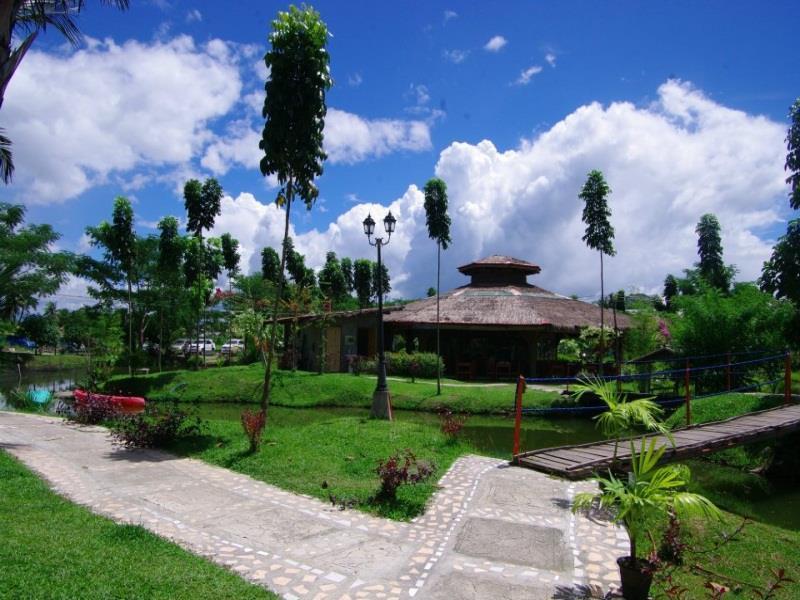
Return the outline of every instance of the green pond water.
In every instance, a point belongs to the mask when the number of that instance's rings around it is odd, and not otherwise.
[[[795,484],[790,486],[768,485],[758,490],[737,490],[735,495],[739,507],[749,515],[759,520],[789,529],[800,530],[800,486]],[[595,441],[601,439],[591,419],[525,417],[521,434],[521,448],[527,450]],[[500,458],[510,458],[513,438],[513,418],[494,416],[473,416],[468,419],[461,435],[480,453]],[[0,409],[13,409],[7,398],[13,389],[46,389],[53,392],[73,388],[81,373],[77,371],[31,372],[24,372],[21,381],[16,373],[0,373]],[[269,415],[270,422],[277,426],[303,425],[312,422],[352,416],[363,417],[368,415],[368,409],[340,408],[289,408],[272,406]],[[181,406],[194,408],[202,419],[239,421],[242,410],[258,408],[253,404],[221,403],[198,403]],[[407,411],[395,411],[396,420],[410,421],[439,429],[439,418],[436,414]],[[703,463],[694,463],[694,469],[703,468]]]

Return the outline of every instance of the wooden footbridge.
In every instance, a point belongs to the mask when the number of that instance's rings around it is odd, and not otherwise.
[[[779,436],[800,430],[800,405],[794,404],[747,414],[722,421],[691,426],[671,431],[672,439],[662,434],[648,434],[646,438],[658,438],[656,444],[666,448],[661,462],[691,458],[728,448]],[[514,454],[513,464],[573,479],[585,478],[610,467],[614,454],[614,441],[602,442],[543,449]],[[631,447],[628,440],[621,440],[617,448],[616,465],[623,468],[629,466],[631,461]],[[641,437],[633,438],[635,450],[640,449]]]

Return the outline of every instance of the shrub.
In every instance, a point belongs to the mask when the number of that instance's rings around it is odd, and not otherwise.
[[[380,479],[381,486],[378,497],[382,499],[391,500],[396,499],[397,489],[402,485],[407,484],[414,485],[425,481],[433,475],[434,466],[425,461],[419,461],[410,449],[406,449],[402,452],[398,452],[391,456],[385,461],[380,461],[376,471]]]
[[[266,414],[262,411],[258,411],[244,410],[241,415],[241,423],[244,431],[249,441],[249,450],[252,454],[259,449],[262,433],[266,424]]]
[[[107,398],[89,394],[87,398],[84,402],[75,402],[73,409],[67,416],[69,420],[86,425],[94,425],[113,420],[119,417],[120,413],[118,407]]]
[[[469,416],[465,414],[455,414],[451,411],[447,409],[444,409],[439,412],[440,420],[440,431],[446,436],[451,439],[455,439],[461,432]]]
[[[128,447],[145,448],[162,446],[175,442],[178,438],[200,433],[202,424],[199,418],[175,407],[161,408],[150,405],[143,413],[119,416],[110,426],[112,436],[116,443]]]
[[[437,374],[437,354],[421,352],[410,354],[401,350],[401,352],[386,352],[387,375],[420,377],[425,378],[435,378]],[[361,371],[375,374],[377,370],[377,360],[361,360]],[[438,363],[440,373],[444,371],[444,364],[440,357]]]

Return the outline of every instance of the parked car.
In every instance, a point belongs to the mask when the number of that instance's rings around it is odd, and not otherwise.
[[[185,352],[185,347],[190,341],[186,338],[181,338],[176,340],[170,345],[170,349],[173,353],[177,354],[181,354]]]
[[[239,353],[244,350],[244,343],[243,339],[233,338],[221,346],[220,351],[223,355],[231,355]]]
[[[216,352],[216,348],[214,342],[211,340],[199,340],[187,344],[187,348],[184,352],[187,354],[198,354],[202,353],[208,355]]]

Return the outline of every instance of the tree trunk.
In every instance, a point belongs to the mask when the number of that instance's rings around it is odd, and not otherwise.
[[[441,242],[437,242],[437,281],[436,320],[436,343],[437,363],[436,367],[437,371],[437,395],[441,395],[441,379],[440,364],[441,360],[440,345],[440,262]]]
[[[604,341],[604,282],[603,259],[603,253],[601,250],[600,255],[601,288],[600,309],[601,315],[600,348],[599,364],[598,367],[600,376],[602,377],[604,373],[603,361],[605,352]]]
[[[132,350],[133,346],[132,329],[132,317],[132,288],[130,279],[129,277],[127,282],[128,288],[128,307],[129,341],[128,372],[129,377],[132,376]]]
[[[278,310],[284,287],[284,272],[286,261],[286,242],[288,238],[290,219],[290,211],[293,195],[292,179],[290,176],[286,190],[286,207],[285,224],[281,255],[281,261],[278,279],[278,284],[273,304],[272,327],[270,334],[270,340],[265,368],[264,385],[263,384],[261,403],[261,411],[265,416],[268,408],[270,396],[271,374],[276,338],[278,314]]]

